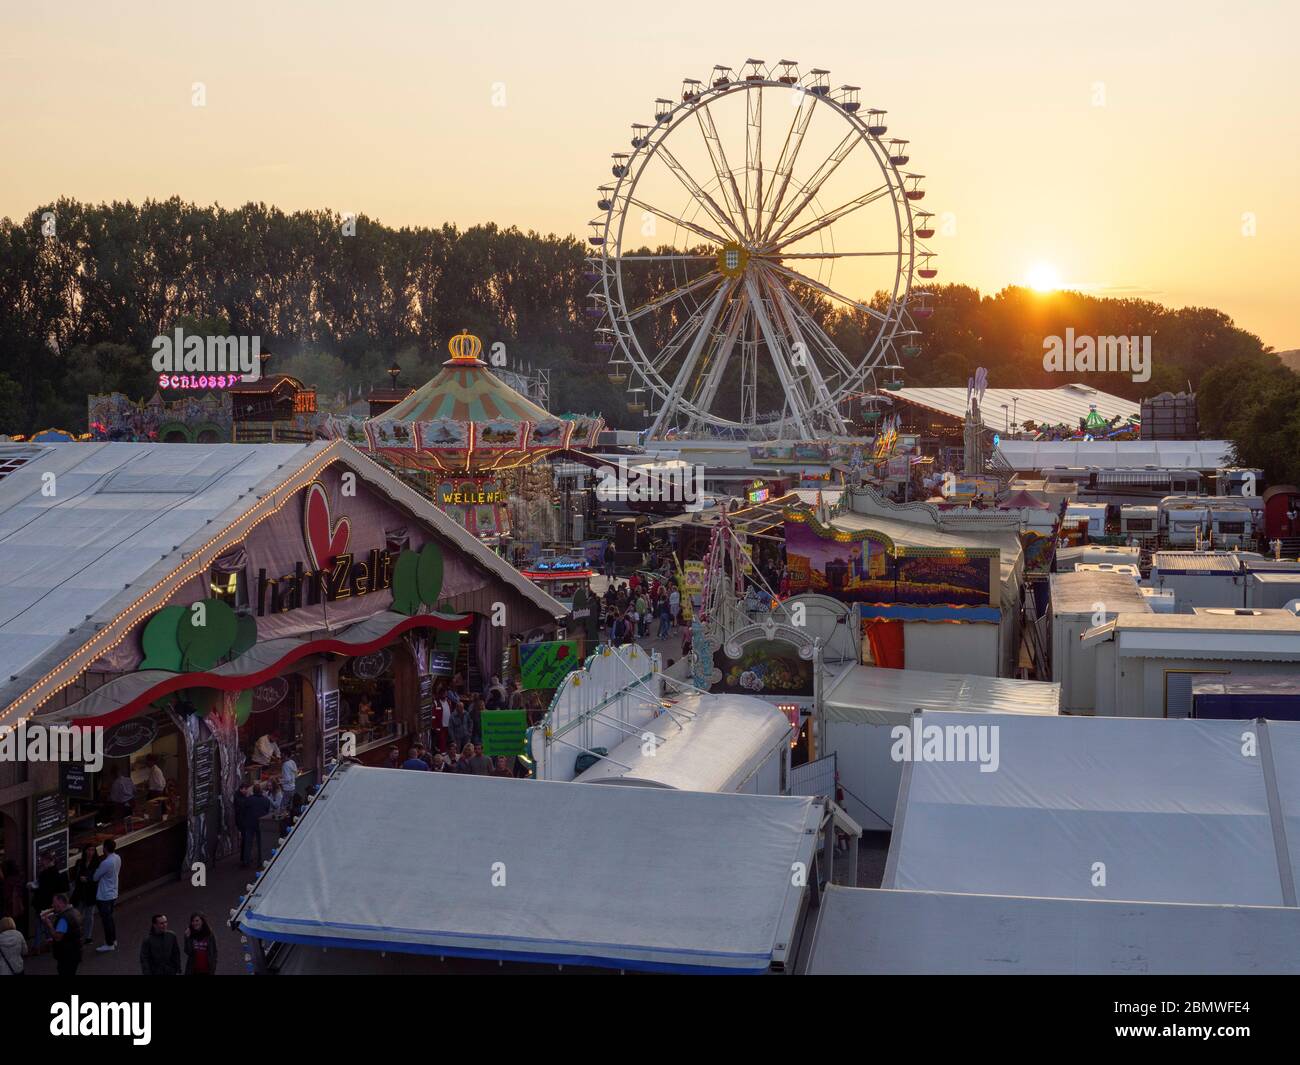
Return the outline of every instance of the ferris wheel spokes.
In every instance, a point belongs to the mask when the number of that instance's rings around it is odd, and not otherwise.
[[[794,165],[812,117],[817,98],[810,93],[803,92],[799,102],[779,158],[774,175],[779,184],[775,185],[775,194],[770,204],[765,204],[759,214],[760,232],[765,234],[770,227],[770,220],[765,226],[762,222],[764,212],[773,220],[779,210],[792,174]]]
[[[702,275],[698,278],[636,308],[627,312],[624,316],[624,320],[629,322],[646,314],[664,307],[699,289],[723,280],[724,275],[720,271],[714,270]]]
[[[802,324],[818,341],[817,345],[829,367],[833,369],[837,379],[851,377],[857,370],[835,346],[815,318],[790,290],[780,277],[770,271],[762,270],[761,274],[768,289],[785,308],[794,321]]]
[[[704,371],[698,375],[695,391],[690,400],[697,409],[708,409],[713,405],[724,370],[729,362],[737,340],[749,315],[748,298],[743,292],[729,310],[729,321],[723,330],[714,337],[715,342]]]
[[[788,206],[782,211],[780,220],[774,217],[768,232],[764,234],[764,242],[775,242],[796,217],[814,200],[821,188],[861,140],[855,128],[851,129],[804,186],[800,196],[793,207]]]
[[[693,232],[707,240],[720,245],[728,244],[728,238],[722,236],[695,223],[658,208],[629,195],[627,201],[629,205],[638,207],[652,215],[663,218]]]
[[[734,281],[719,287],[713,298],[699,315],[700,321],[691,344],[679,368],[669,392],[656,415],[650,435],[654,435],[661,430],[665,416],[673,410],[672,397],[681,396],[704,347],[711,334],[713,324],[723,306],[725,298],[734,286]]]
[[[709,212],[724,230],[730,231],[732,238],[722,238],[718,243],[726,243],[728,239],[744,240],[744,235],[736,226],[733,220],[699,184],[682,165],[671,151],[660,141],[657,151],[672,172],[687,189],[699,204]]]
[[[806,223],[793,233],[785,236],[783,240],[776,242],[774,237],[769,250],[777,252],[835,223],[851,213],[880,199],[894,191],[889,184],[870,191]]]
[[[713,118],[708,108],[700,108],[695,112],[723,197],[731,211],[733,228],[743,235],[744,240],[750,240],[752,233],[748,215],[733,172],[730,167]]]
[[[838,301],[864,313],[883,323],[891,322],[890,316],[868,305],[843,295],[826,285],[802,273],[775,262],[769,262],[767,266],[794,281],[814,289],[832,299]]]
[[[812,413],[821,413],[828,417],[836,431],[843,431],[844,427],[832,396],[815,358],[813,348],[805,338],[799,315],[794,313],[783,287],[767,271],[761,271],[759,275],[761,283],[769,293],[779,318],[783,319],[788,335],[795,338],[801,358],[793,360],[792,371],[797,382],[805,379],[811,391]]]

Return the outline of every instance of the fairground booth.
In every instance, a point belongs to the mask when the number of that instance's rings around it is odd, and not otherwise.
[[[113,837],[123,858],[123,891],[178,873],[185,863],[222,857],[233,850],[233,799],[243,783],[281,781],[287,794],[306,795],[345,746],[360,762],[378,766],[434,731],[434,693],[443,682],[477,690],[500,669],[515,641],[552,638],[566,611],[408,485],[341,440],[308,444],[213,444],[83,443],[17,448],[0,483],[0,692],[0,726],[55,724],[104,727],[105,761],[100,769],[50,762],[0,764],[0,802],[4,855],[30,871],[37,852],[52,851],[60,860]]]
[[[451,356],[438,374],[395,405],[372,418],[334,417],[325,420],[324,431],[354,444],[416,486],[456,522],[481,540],[494,543],[511,532],[506,502],[511,496],[551,494],[550,466],[538,461],[561,450],[593,446],[604,423],[600,418],[556,416],[529,400],[492,373],[479,357],[483,346],[480,339],[464,332],[448,341]]]
[[[829,596],[855,608],[860,625],[862,662],[867,665],[1009,677],[1017,664],[1021,590],[1025,570],[1018,511],[945,516],[929,503],[893,504],[869,486],[844,492],[844,504],[824,521],[812,512],[788,511],[784,534],[790,593],[811,592]]]

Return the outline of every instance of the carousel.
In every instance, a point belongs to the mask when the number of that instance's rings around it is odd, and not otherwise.
[[[335,416],[327,421],[326,434],[343,437],[412,484],[469,532],[492,544],[512,532],[507,500],[521,495],[524,475],[542,459],[560,450],[593,447],[604,424],[600,417],[555,416],[517,392],[492,373],[480,358],[481,340],[463,331],[448,342],[450,357],[437,375],[385,412],[369,419]]]

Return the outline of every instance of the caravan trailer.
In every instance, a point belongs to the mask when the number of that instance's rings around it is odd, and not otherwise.
[[[1239,503],[1225,502],[1229,499],[1241,500],[1242,496],[1219,497],[1224,501],[1212,503],[1209,508],[1212,542],[1213,546],[1223,548],[1242,548],[1250,546],[1254,541],[1254,515],[1252,509]]]
[[[1121,535],[1125,538],[1138,542],[1157,539],[1159,535],[1159,519],[1160,511],[1158,505],[1140,504],[1142,505],[1122,505],[1120,511],[1120,521]]]
[[[1161,529],[1170,547],[1182,547],[1199,548],[1207,536],[1209,520],[1208,502],[1197,497],[1166,497],[1160,504]]]

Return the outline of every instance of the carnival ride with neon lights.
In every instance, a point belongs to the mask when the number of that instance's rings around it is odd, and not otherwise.
[[[326,434],[345,438],[412,483],[471,532],[481,536],[505,535],[510,529],[505,504],[509,493],[501,475],[526,467],[557,451],[593,446],[604,423],[599,417],[561,417],[550,413],[507,385],[479,358],[483,343],[465,331],[448,341],[450,356],[439,373],[390,409],[370,419],[331,417],[325,427]]]
[[[613,153],[613,182],[599,187],[586,276],[592,284],[587,312],[596,324],[596,349],[611,354],[610,380],[631,385],[629,410],[646,410],[651,438],[692,435],[811,440],[850,433],[839,406],[881,373],[896,381],[902,356],[919,355],[913,320],[930,317],[929,294],[913,286],[936,276],[932,253],[922,243],[934,234],[931,214],[914,206],[924,195],[921,175],[908,172],[908,141],[886,137],[885,111],[861,108],[857,86],[830,87],[829,72],[815,68],[801,75],[796,62],[747,59],[738,72],[718,64],[706,81],[686,78],[678,100],[656,99],[652,122],[632,124],[631,152]],[[844,294],[848,286],[878,296],[868,303]],[[852,355],[830,333],[855,335]],[[837,264],[850,275],[832,283]],[[759,374],[769,362],[775,376]]]

